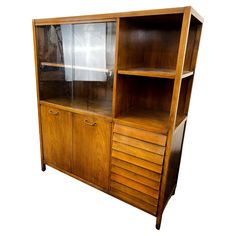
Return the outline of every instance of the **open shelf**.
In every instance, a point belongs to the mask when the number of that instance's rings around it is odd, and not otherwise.
[[[135,68],[118,70],[118,74],[129,75],[142,76],[151,77],[162,78],[171,79],[175,79],[176,71],[173,69],[168,69],[162,68],[158,69],[154,68],[148,68],[138,67],[140,68]],[[193,71],[184,71],[182,77],[183,78],[193,75]]]
[[[71,111],[77,113],[94,113],[97,115],[105,116],[107,117],[111,117],[112,112],[112,108],[111,101],[88,100],[81,98],[77,98],[72,100],[71,98],[65,98],[54,98],[42,100],[41,99],[40,104],[48,105],[52,106],[56,108],[62,109],[67,111]]]
[[[169,112],[157,111],[150,110],[146,109],[131,109],[131,110],[119,116],[115,119],[117,123],[121,123],[121,124],[143,129],[150,131],[166,134],[168,132],[169,118]],[[177,119],[176,120],[176,127],[178,127],[187,117],[184,115],[178,115]]]

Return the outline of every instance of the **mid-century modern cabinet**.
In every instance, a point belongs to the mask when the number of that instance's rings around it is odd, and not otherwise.
[[[33,27],[37,89],[42,171],[47,165],[57,169],[157,217],[156,228],[160,228],[162,214],[169,199],[175,193],[190,99],[203,20],[201,16],[191,7],[163,9],[97,15],[33,20]]]

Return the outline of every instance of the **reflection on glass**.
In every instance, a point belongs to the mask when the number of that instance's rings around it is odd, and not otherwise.
[[[38,64],[39,71],[40,91],[40,96],[41,100],[46,100],[51,102],[74,107],[81,109],[85,109],[96,112],[101,112],[110,116],[111,110],[114,62],[115,38],[115,22],[106,22],[104,23],[93,23],[62,25],[38,26],[36,30],[37,38]]]

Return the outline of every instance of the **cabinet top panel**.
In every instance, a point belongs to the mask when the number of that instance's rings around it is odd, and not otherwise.
[[[87,15],[68,17],[47,18],[43,19],[34,19],[33,22],[36,25],[43,25],[68,24],[77,23],[92,22],[113,21],[117,19],[115,18],[130,17],[147,16],[156,15],[160,15],[179,14],[183,13],[187,10],[190,10],[192,15],[200,22],[203,23],[203,18],[190,6],[186,6],[188,7],[171,8],[159,9],[148,10],[138,11],[127,12],[111,13],[92,15]]]

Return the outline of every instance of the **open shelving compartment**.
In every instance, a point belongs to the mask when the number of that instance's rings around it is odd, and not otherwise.
[[[121,74],[143,76],[165,78],[170,79],[174,79],[179,45],[183,14],[173,14],[171,15],[146,16],[131,18],[124,18],[120,20],[119,54],[118,61],[118,73]],[[183,78],[193,75],[193,73],[187,65],[191,59],[192,48],[188,47],[186,58],[186,66],[183,73]]]
[[[112,21],[105,22],[87,23],[38,26],[36,28],[37,39],[38,63],[40,104],[49,104],[59,108],[76,112],[80,111],[84,111],[95,113],[99,115],[112,117],[112,106],[114,67],[115,37],[116,32],[116,22]]]
[[[121,18],[120,22],[119,39],[118,67],[116,93],[115,112],[115,118],[117,122],[123,123],[132,126],[145,129],[156,132],[164,133],[168,133],[172,97],[175,79],[178,53],[182,23],[183,14],[176,14],[168,15],[163,15]],[[176,123],[176,128],[186,119],[187,113],[186,106],[189,87],[192,82],[194,72],[191,64],[194,47],[196,31],[196,22],[198,21],[193,20],[190,27],[181,86]]]
[[[161,78],[155,79],[147,77],[141,76],[123,75],[119,75],[117,79],[117,90],[120,93],[116,95],[116,111],[115,118],[116,122],[139,128],[144,129],[155,132],[166,134],[168,131],[170,108],[171,104],[174,81],[169,79]],[[180,96],[180,100],[178,108],[178,112],[176,126],[186,119],[186,115],[184,111],[185,101],[186,92],[188,84],[188,80],[183,80]]]

